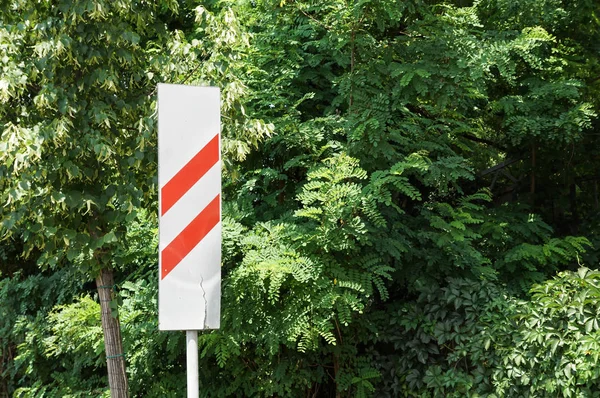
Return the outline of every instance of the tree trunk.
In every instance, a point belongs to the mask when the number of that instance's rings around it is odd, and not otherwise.
[[[112,310],[110,305],[115,297],[113,271],[108,269],[103,269],[96,280],[101,309],[101,315],[105,346],[105,351],[107,360],[108,378],[111,398],[128,398],[128,385],[122,341],[120,329],[120,325],[118,317],[113,317]]]

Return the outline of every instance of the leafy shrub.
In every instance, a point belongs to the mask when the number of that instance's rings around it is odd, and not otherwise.
[[[445,286],[421,288],[418,299],[414,303],[390,306],[385,312],[376,312],[371,315],[371,320],[381,328],[369,342],[375,347],[371,354],[375,366],[383,375],[377,396],[468,397],[594,397],[600,390],[600,369],[596,366],[600,355],[600,272],[581,267],[577,272],[561,272],[555,278],[534,286],[529,301],[510,297],[502,287],[482,280],[448,279]]]
[[[600,396],[600,370],[597,365],[600,354],[600,272],[581,267],[577,272],[562,272],[556,277],[532,288],[532,297],[530,301],[515,301],[517,313],[513,319],[517,326],[513,332],[507,326],[504,331],[510,335],[504,346],[495,348],[502,360],[494,371],[493,380],[498,396],[531,397],[544,396],[583,397]]]

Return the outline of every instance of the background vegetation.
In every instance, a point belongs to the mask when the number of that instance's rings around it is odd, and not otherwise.
[[[357,0],[120,1],[52,1],[0,0],[0,122],[0,395],[22,397],[109,397],[99,304],[94,281],[101,269],[113,271],[115,280],[114,315],[120,320],[131,397],[180,397],[185,388],[185,350],[183,333],[157,332],[157,264],[155,86],[158,82],[217,85],[222,91],[224,182],[222,329],[201,334],[200,393],[207,397],[594,397],[600,390],[600,274],[598,269],[600,243],[598,186],[600,163],[600,3],[594,0],[361,1]]]

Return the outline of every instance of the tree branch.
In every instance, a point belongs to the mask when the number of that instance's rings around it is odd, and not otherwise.
[[[497,143],[493,141],[482,138],[477,137],[470,134],[464,134],[460,136],[463,137],[474,142],[485,144],[500,150],[505,151],[506,151],[506,148]]]

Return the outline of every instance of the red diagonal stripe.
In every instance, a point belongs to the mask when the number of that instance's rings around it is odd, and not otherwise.
[[[219,136],[218,134],[207,144],[161,189],[161,215],[163,215],[199,180],[219,161]]]
[[[164,279],[188,254],[214,227],[220,220],[220,194],[218,194],[180,234],[161,252],[161,279]]]

